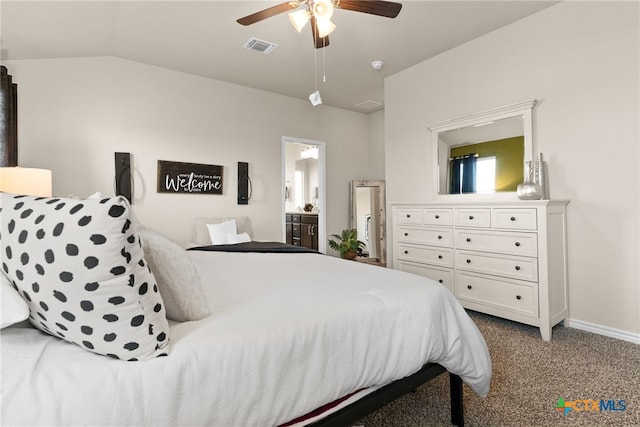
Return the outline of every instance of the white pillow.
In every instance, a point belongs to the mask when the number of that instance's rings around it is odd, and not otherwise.
[[[236,217],[197,217],[195,220],[195,232],[193,241],[201,245],[211,245],[210,234],[208,228],[208,224],[216,224],[232,220],[236,220],[237,233],[246,233],[252,238],[252,234],[251,223],[249,217],[245,216],[240,216]]]
[[[5,275],[0,273],[0,294],[1,310],[0,314],[1,320],[1,329],[28,319],[29,315],[29,308],[26,302],[19,294]]]
[[[164,302],[168,318],[180,322],[204,319],[211,314],[202,285],[200,276],[197,266],[188,256],[186,250],[172,240],[153,230],[146,228],[141,228],[140,235],[146,260],[157,281],[162,298]]]
[[[80,200],[84,198],[97,199],[102,199],[104,198],[101,192],[99,191],[97,191],[88,196],[84,197],[82,197],[72,194],[68,195],[67,198]]]
[[[90,195],[86,197],[88,198],[91,199],[102,199],[103,197],[102,193],[99,191],[95,192]]]
[[[207,224],[207,229],[208,227],[211,243],[213,245],[218,245],[227,244],[227,237],[229,234],[236,235],[237,233],[236,222],[235,220],[231,220],[216,224]]]
[[[241,243],[250,242],[251,240],[250,236],[246,233],[243,233],[239,234],[228,234],[226,237],[227,244],[236,244]]]
[[[169,347],[169,329],[163,302],[154,277],[145,260],[135,224],[131,219],[129,204],[125,198],[89,199],[50,198],[12,195],[2,192],[1,239],[2,268],[29,306],[29,320],[36,328],[96,353],[126,360],[141,360],[167,355]]]

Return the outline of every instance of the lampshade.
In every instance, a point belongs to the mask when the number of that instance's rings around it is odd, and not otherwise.
[[[305,9],[299,9],[299,10],[289,13],[289,18],[292,24],[297,31],[300,32],[310,19],[309,11]]]
[[[332,0],[317,0],[313,2],[312,11],[313,15],[319,20],[328,20],[332,17],[334,8]]]
[[[321,38],[325,37],[332,33],[335,29],[336,27],[334,23],[329,19],[317,19],[317,23],[318,35]]]
[[[52,195],[52,174],[50,170],[43,169],[16,167],[0,167],[0,191],[16,194],[49,197]]]

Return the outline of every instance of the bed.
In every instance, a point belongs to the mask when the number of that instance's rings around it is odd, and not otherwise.
[[[133,235],[143,254],[138,260],[134,245],[123,251],[138,267],[147,261],[161,291],[166,278],[179,271],[179,277],[198,277],[201,285],[196,301],[182,301],[184,306],[205,302],[209,313],[198,320],[184,321],[166,320],[166,332],[159,318],[148,331],[158,346],[158,336],[166,333],[168,345],[156,349],[149,357],[137,356],[138,361],[127,361],[115,354],[100,355],[70,337],[71,329],[87,313],[77,312],[73,321],[59,321],[70,330],[63,339],[52,330],[45,332],[34,327],[40,321],[34,305],[47,283],[40,281],[37,296],[25,279],[15,287],[23,300],[28,289],[30,325],[20,324],[2,328],[2,425],[219,426],[348,425],[377,407],[443,372],[450,372],[453,397],[453,422],[462,425],[461,380],[482,396],[488,393],[492,369],[486,345],[474,324],[450,292],[437,283],[415,275],[313,253],[254,251],[218,251],[206,246],[185,251],[156,232],[137,230],[130,218],[125,218],[127,242]],[[9,261],[5,255],[3,270],[12,285],[21,281],[9,274],[23,268],[24,257],[15,256],[15,248]],[[18,243],[10,241],[7,200],[3,200],[2,236],[3,254]],[[137,303],[148,306],[161,297],[164,305],[179,296],[159,291],[152,302]],[[87,209],[92,202],[84,202],[80,209],[74,201],[55,212]],[[29,200],[33,210],[49,208],[40,200]],[[109,199],[109,203],[128,208],[126,201]],[[147,246],[155,240],[162,255]],[[24,206],[12,218],[20,222]],[[61,223],[57,218],[51,222],[51,230]],[[34,250],[27,265],[32,264],[38,250]],[[231,244],[237,249],[252,243]],[[72,226],[67,220],[65,230]]]

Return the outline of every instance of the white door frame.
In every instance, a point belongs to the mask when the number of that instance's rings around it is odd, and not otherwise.
[[[288,143],[293,143],[313,146],[318,148],[318,203],[319,207],[318,218],[318,250],[322,253],[326,253],[327,237],[326,230],[326,142],[294,137],[282,136],[282,153],[281,200],[282,236],[282,241],[286,243],[286,216],[285,197],[286,175],[286,147]]]

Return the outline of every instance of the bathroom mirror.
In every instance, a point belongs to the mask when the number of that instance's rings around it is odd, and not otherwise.
[[[385,209],[386,204],[385,197],[385,182],[378,180],[355,180],[351,182],[351,193],[350,197],[351,213],[351,228],[357,229],[358,239],[365,243],[366,247],[358,255],[358,260],[361,261],[374,263],[382,266],[386,265],[386,225],[385,220],[386,216]]]
[[[293,190],[293,195],[296,205],[302,207],[310,205],[317,209],[318,207],[318,162],[317,158],[306,158],[295,161],[295,174]]]
[[[320,167],[320,151],[319,146],[304,142],[297,142],[289,138],[283,146],[284,176],[284,190],[285,212],[289,213],[296,212],[302,212],[305,207],[311,207],[311,212],[316,213],[320,211],[320,197],[322,190]]]
[[[439,197],[515,197],[517,185],[523,182],[523,167],[525,161],[533,160],[532,113],[536,100],[521,103],[498,108],[455,119],[434,123],[428,126],[432,134],[435,194]]]

